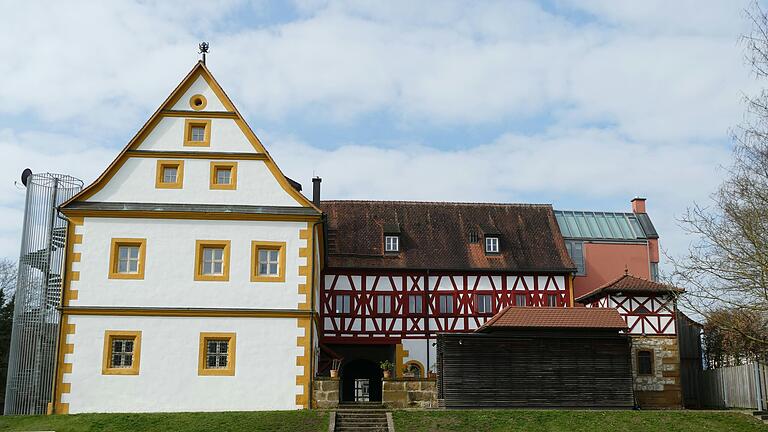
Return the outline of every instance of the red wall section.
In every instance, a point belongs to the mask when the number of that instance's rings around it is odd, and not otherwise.
[[[633,275],[641,278],[650,279],[650,263],[649,248],[647,244],[622,244],[600,243],[590,243],[584,242],[584,255],[586,272],[586,276],[575,276],[574,281],[574,298],[577,298],[614,279],[624,274],[625,267]]]

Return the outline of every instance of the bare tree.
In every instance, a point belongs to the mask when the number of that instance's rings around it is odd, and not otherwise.
[[[6,258],[0,259],[0,290],[4,295],[5,301],[11,301],[15,290],[18,268],[16,262]]]
[[[726,179],[712,196],[712,202],[709,206],[695,205],[680,219],[680,226],[695,238],[686,255],[681,257],[669,257],[675,269],[671,276],[671,282],[688,288],[688,293],[682,300],[683,304],[703,315],[709,324],[726,331],[735,333],[768,351],[768,333],[754,329],[765,329],[768,321],[768,90],[763,89],[758,95],[744,97],[747,108],[743,123],[734,129],[734,157]],[[742,37],[746,50],[746,58],[758,80],[768,79],[768,16],[756,1],[745,13],[752,26],[752,31]],[[759,326],[744,325],[745,320],[732,320],[727,317],[740,316],[739,312],[746,312],[761,322]],[[725,310],[737,313],[721,313]]]

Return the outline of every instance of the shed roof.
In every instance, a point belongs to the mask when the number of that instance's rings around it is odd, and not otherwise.
[[[583,308],[529,307],[508,306],[475,331],[480,332],[488,332],[503,329],[526,329],[537,328],[560,329],[574,329],[623,330],[627,328],[626,323],[615,308]]]
[[[609,240],[638,240],[655,239],[659,237],[648,215],[644,213],[607,212],[585,211],[577,211],[555,210],[554,212],[563,237],[570,239]]]
[[[634,276],[626,272],[625,274],[615,279],[576,299],[577,302],[584,303],[591,301],[600,296],[614,293],[651,294],[659,294],[682,293],[684,289]]]
[[[322,201],[319,206],[327,216],[327,263],[330,268],[373,268],[402,269],[530,271],[547,272],[570,272],[576,269],[567,253],[551,205],[383,201]],[[400,237],[400,253],[384,253],[383,236],[396,226]],[[482,237],[491,233],[499,238],[499,254],[486,254]]]

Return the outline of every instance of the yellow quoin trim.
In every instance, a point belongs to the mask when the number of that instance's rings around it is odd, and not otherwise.
[[[183,186],[184,162],[183,160],[158,160],[156,170],[155,187],[159,189],[181,189]],[[164,182],[164,169],[167,167],[174,167],[177,169],[176,182]]]
[[[144,279],[146,255],[146,239],[142,238],[113,238],[111,240],[109,266],[108,279]],[[118,251],[120,246],[135,246],[139,247],[139,257],[137,273],[122,273],[118,272],[119,255]]]
[[[297,374],[295,384],[302,387],[302,393],[295,396],[295,403],[302,408],[309,408],[310,385],[311,367],[313,356],[310,334],[312,325],[310,318],[298,318],[297,323],[298,329],[303,329],[304,333],[303,336],[298,336],[296,341],[297,347],[302,349],[302,354],[296,356],[296,366],[302,367],[302,374]]]
[[[79,271],[73,271],[73,262],[81,262],[81,252],[74,252],[74,245],[83,243],[83,235],[75,233],[77,227],[83,226],[84,221],[84,217],[71,217],[68,225],[67,232],[67,242],[65,260],[65,274],[62,293],[62,306],[69,306],[70,302],[78,299],[78,291],[71,288],[71,281],[79,281]]]
[[[190,147],[210,147],[211,135],[211,119],[186,119],[184,128],[185,132],[183,145]],[[192,127],[204,127],[204,141],[192,141]]]
[[[205,109],[207,105],[207,99],[201,94],[197,94],[190,97],[189,104],[192,109],[198,111]]]
[[[210,161],[210,189],[223,190],[237,190],[237,170],[238,162],[222,162]],[[217,169],[228,169],[231,171],[230,178],[230,183],[226,184],[221,184],[217,183]]]
[[[312,261],[314,257],[313,248],[313,233],[311,228],[312,224],[308,222],[308,228],[299,230],[299,240],[306,240],[306,247],[301,247],[299,250],[299,257],[305,257],[307,260],[306,264],[299,266],[298,271],[300,276],[305,276],[305,282],[298,285],[298,294],[304,294],[304,302],[298,304],[298,309],[303,310],[311,310],[311,298],[310,294],[312,289],[311,284],[310,272],[312,269]]]
[[[102,375],[139,375],[141,352],[141,331],[132,331],[106,330],[104,337]],[[132,366],[129,368],[115,368],[111,367],[112,345],[112,341],[119,338],[128,339],[133,339],[134,345]]]
[[[251,246],[251,276],[250,280],[253,282],[285,282],[286,254],[286,242],[260,241],[252,241]],[[279,251],[278,276],[265,276],[259,275],[259,250],[275,250]]]
[[[69,316],[63,314],[60,323],[59,341],[56,378],[54,388],[54,396],[52,413],[59,414],[68,414],[69,410],[69,403],[62,402],[62,395],[71,393],[71,383],[64,382],[64,375],[72,373],[73,364],[65,362],[65,355],[74,353],[74,344],[67,343],[67,336],[75,334],[76,328],[75,324],[68,323]]]
[[[235,376],[236,352],[236,333],[210,332],[201,332],[199,338],[199,353],[198,376]],[[223,368],[207,368],[206,356],[207,350],[207,340],[228,340],[227,361],[227,367]]]
[[[195,267],[194,280],[199,281],[229,281],[230,259],[230,240],[197,240],[195,248]],[[203,267],[203,248],[223,248],[223,266],[221,275],[206,275],[202,273]]]
[[[395,372],[394,376],[397,378],[402,378],[402,371],[404,364],[404,358],[409,356],[409,351],[403,349],[403,344],[397,344],[395,351]]]

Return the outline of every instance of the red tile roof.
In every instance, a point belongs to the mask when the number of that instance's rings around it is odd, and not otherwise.
[[[452,270],[491,270],[514,271],[569,272],[576,268],[568,255],[551,206],[547,205],[382,201],[322,201],[319,206],[327,216],[327,266],[333,268],[367,268]],[[399,234],[401,251],[397,253],[385,253],[383,249],[383,237],[385,233]],[[500,250],[498,254],[485,254],[483,238],[486,234],[499,236]],[[470,243],[470,232],[476,233],[476,241]]]
[[[500,329],[546,328],[551,329],[608,329],[623,330],[628,327],[616,309],[610,308],[581,308],[525,307],[509,306],[497,314],[476,331],[481,332],[487,332]]]
[[[586,303],[592,301],[597,297],[604,295],[615,293],[650,294],[659,294],[682,293],[684,289],[652,281],[625,273],[625,274],[576,299],[579,303]]]

